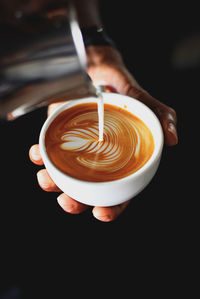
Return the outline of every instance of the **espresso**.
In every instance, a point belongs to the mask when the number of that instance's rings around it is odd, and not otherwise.
[[[74,178],[86,181],[98,182],[111,181],[123,178],[139,170],[150,158],[154,150],[154,140],[151,132],[147,126],[137,117],[126,110],[110,104],[104,104],[104,123],[103,140],[99,142],[99,124],[98,119],[97,104],[93,103],[79,104],[64,111],[55,118],[47,130],[45,137],[45,143],[47,154],[55,166],[63,172]]]

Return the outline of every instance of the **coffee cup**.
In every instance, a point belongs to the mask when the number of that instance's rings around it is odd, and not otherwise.
[[[127,96],[114,93],[102,93],[104,105],[104,117],[105,121],[104,126],[104,141],[98,141],[98,124],[97,99],[93,97],[68,101],[54,111],[46,120],[41,130],[39,140],[40,152],[47,171],[57,186],[65,193],[79,202],[93,206],[111,206],[120,204],[134,197],[146,187],[152,179],[156,172],[160,162],[163,146],[163,132],[159,121],[155,114],[145,105],[136,99]]]

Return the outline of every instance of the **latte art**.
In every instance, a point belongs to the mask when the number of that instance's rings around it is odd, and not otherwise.
[[[103,141],[99,141],[99,128],[97,106],[95,103],[86,103],[77,105],[62,112],[51,124],[46,133],[45,142],[48,155],[57,168],[71,176],[81,180],[98,182],[103,181],[110,181],[122,178],[133,173],[143,166],[148,161],[152,154],[154,149],[154,143],[152,135],[149,129],[142,121],[132,114],[124,109],[108,104],[104,104],[104,130]]]

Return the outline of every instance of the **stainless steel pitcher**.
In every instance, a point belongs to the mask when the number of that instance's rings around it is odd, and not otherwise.
[[[83,40],[74,9],[71,5],[66,15],[59,15],[50,18],[46,16],[34,15],[27,17],[21,17],[19,12],[17,22],[13,24],[8,24],[4,23],[0,28],[0,117],[8,120],[12,120],[38,107],[44,106],[53,102],[91,95],[95,95],[96,90],[86,72],[86,58]]]

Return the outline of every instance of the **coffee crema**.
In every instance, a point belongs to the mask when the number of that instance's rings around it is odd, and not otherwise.
[[[151,132],[144,122],[134,115],[125,109],[109,104],[104,104],[104,130],[103,141],[99,141],[99,134],[98,119],[97,104],[93,103],[83,103],[72,107],[59,114],[53,121],[47,130],[45,137],[45,144],[47,153],[50,159],[57,168],[70,176],[80,180],[96,182],[112,181],[123,178],[139,170],[150,158],[154,150],[154,140]]]

